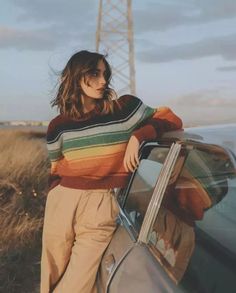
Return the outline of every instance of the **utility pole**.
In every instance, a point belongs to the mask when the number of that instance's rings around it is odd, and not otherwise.
[[[99,0],[99,6],[98,19],[96,37],[96,51],[104,54],[108,54],[109,63],[111,64],[114,78],[114,87],[119,95],[126,93],[130,93],[135,95],[135,77],[134,54],[133,29],[132,12],[132,5],[131,0]]]

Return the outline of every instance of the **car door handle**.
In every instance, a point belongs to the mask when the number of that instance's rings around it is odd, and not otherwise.
[[[109,254],[109,255],[105,257],[105,268],[109,275],[110,274],[111,274],[113,268],[115,264],[115,258],[113,254]]]

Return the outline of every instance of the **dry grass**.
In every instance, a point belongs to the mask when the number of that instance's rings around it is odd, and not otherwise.
[[[1,130],[0,155],[0,228],[0,292],[15,293],[32,293],[39,280],[39,266],[41,246],[41,236],[45,201],[47,190],[47,182],[49,166],[45,142],[45,133],[19,130]]]

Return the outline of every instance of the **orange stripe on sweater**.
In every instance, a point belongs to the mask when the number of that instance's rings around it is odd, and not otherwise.
[[[127,144],[127,142],[118,144],[114,145],[104,146],[76,150],[69,151],[65,153],[65,158],[68,160],[66,161],[79,160],[93,158],[110,155],[116,155],[116,153],[124,152],[126,148]]]
[[[56,166],[55,165],[51,172],[54,174],[60,174],[60,176],[68,176],[69,173],[71,177],[72,176],[91,176],[92,174],[97,177],[106,176],[113,173],[127,173],[124,168],[123,164],[124,152],[119,153],[100,157],[90,158],[74,161],[69,162],[65,159],[60,160]]]

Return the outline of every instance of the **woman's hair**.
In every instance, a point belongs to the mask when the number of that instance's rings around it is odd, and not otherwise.
[[[79,118],[83,116],[83,103],[81,98],[82,90],[80,86],[80,81],[87,76],[91,74],[97,69],[97,65],[100,60],[103,61],[106,69],[104,78],[105,76],[106,83],[103,98],[95,101],[100,105],[102,110],[101,113],[106,113],[113,112],[114,101],[112,98],[116,95],[114,90],[109,87],[110,82],[112,74],[110,66],[106,60],[104,55],[94,52],[84,50],[76,53],[71,57],[65,67],[62,71],[60,75],[61,78],[57,93],[55,97],[51,102],[52,107],[56,105],[61,114],[65,115],[72,118]]]

